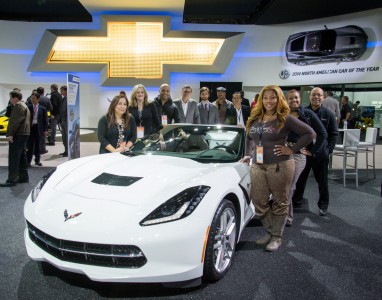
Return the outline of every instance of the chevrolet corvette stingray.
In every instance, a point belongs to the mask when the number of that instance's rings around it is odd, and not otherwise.
[[[238,161],[243,157],[245,144],[245,130],[238,126],[170,124],[137,141],[132,149],[124,153],[114,153],[83,157],[62,164],[42,178],[27,198],[24,209],[26,227],[24,236],[28,255],[34,260],[48,263],[62,270],[84,274],[94,281],[111,282],[158,282],[165,285],[192,286],[200,284],[202,280],[216,281],[222,278],[230,268],[236,245],[245,226],[254,216],[254,208],[250,200],[250,166]]]
[[[324,30],[320,30],[297,33],[290,36],[287,41],[285,50],[287,59],[290,62],[299,65],[305,65],[317,62],[323,62],[333,60],[348,62],[359,59],[363,54],[365,52],[368,39],[367,35],[363,29],[354,25],[350,25],[348,26],[332,29],[325,28]]]

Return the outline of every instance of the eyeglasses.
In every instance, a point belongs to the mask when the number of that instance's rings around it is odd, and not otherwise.
[[[318,94],[314,93],[310,95],[313,97],[321,97],[324,95],[322,94]]]
[[[183,93],[192,93],[192,91],[187,90],[183,90]]]

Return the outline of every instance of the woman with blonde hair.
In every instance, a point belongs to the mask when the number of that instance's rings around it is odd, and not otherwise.
[[[135,142],[136,138],[136,125],[133,117],[128,112],[128,101],[125,95],[119,94],[113,98],[105,115],[100,118],[98,125],[98,139],[100,143],[100,148],[99,153],[120,152],[124,152],[131,148]]]
[[[148,101],[148,96],[147,92],[145,88],[142,84],[136,84],[133,88],[130,99],[129,110],[131,114],[134,118],[137,126],[137,137],[141,138],[160,126],[161,124],[158,113],[154,104]]]
[[[251,179],[252,184],[251,193],[251,197],[255,207],[256,213],[266,230],[266,234],[263,238],[256,240],[256,244],[266,246],[266,251],[275,251],[280,247],[283,233],[289,210],[289,188],[292,181],[295,166],[292,154],[297,152],[315,138],[315,133],[308,125],[289,115],[290,110],[282,91],[277,85],[270,85],[265,87],[260,91],[258,102],[252,110],[246,125],[247,141],[246,157],[241,161],[249,163],[252,156]],[[292,131],[296,132],[300,137],[296,143],[290,148],[286,144],[288,133]],[[269,200],[272,194],[273,201],[271,206]]]

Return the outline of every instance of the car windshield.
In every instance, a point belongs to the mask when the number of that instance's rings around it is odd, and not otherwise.
[[[244,151],[244,143],[245,129],[237,126],[212,125],[170,124],[172,125],[167,125],[137,141],[132,149],[131,154],[136,155],[162,155],[173,156],[192,159],[201,162],[234,162],[242,158]]]
[[[306,47],[306,51],[324,51],[333,50],[335,49],[336,39],[336,32],[333,30],[324,30],[322,31],[311,34],[310,33],[307,37]]]
[[[1,111],[0,112],[0,116],[4,116],[6,112],[6,109],[5,109]]]

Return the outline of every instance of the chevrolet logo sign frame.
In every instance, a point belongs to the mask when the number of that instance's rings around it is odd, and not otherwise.
[[[234,53],[244,34],[240,32],[181,31],[170,31],[170,17],[164,16],[102,16],[100,30],[46,30],[28,68],[32,72],[50,71],[63,72],[100,72],[101,86],[117,86],[134,85],[140,83],[146,85],[159,85],[164,82],[170,82],[170,72],[208,73],[224,73],[232,58]]]

